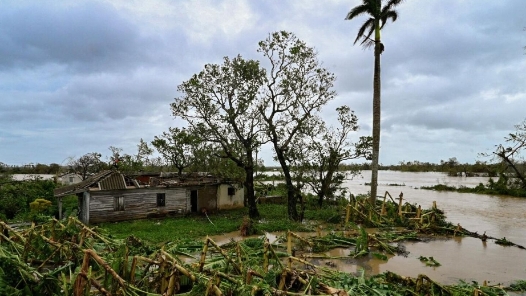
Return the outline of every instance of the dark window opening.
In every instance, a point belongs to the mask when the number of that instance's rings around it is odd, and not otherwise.
[[[164,207],[165,205],[165,193],[157,193],[157,206],[160,207]]]
[[[124,200],[123,196],[118,196],[114,197],[114,211],[124,211]]]
[[[235,191],[236,191],[234,187],[229,187],[228,190],[228,195],[231,196],[235,195]]]
[[[190,195],[191,208],[191,212],[197,212],[197,203],[198,191],[196,190],[191,190]]]

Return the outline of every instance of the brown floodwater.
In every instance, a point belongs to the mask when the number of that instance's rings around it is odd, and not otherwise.
[[[379,171],[379,180],[378,195],[383,195],[387,190],[395,198],[403,191],[405,201],[422,205],[423,208],[430,208],[435,200],[438,208],[444,211],[449,221],[455,224],[459,223],[463,227],[471,231],[476,231],[481,234],[486,231],[487,235],[499,238],[504,237],[520,245],[526,246],[526,198],[451,192],[442,192],[420,189],[423,186],[432,186],[438,184],[443,184],[457,187],[461,186],[474,187],[480,183],[487,183],[488,178],[480,177],[450,177],[442,173],[418,173],[391,171]],[[346,181],[346,185],[353,194],[367,193],[369,189],[364,182],[370,182],[370,171],[365,171],[362,178],[357,178]],[[388,184],[402,184],[406,186],[388,186]]]
[[[367,276],[389,271],[405,276],[415,277],[421,274],[425,274],[435,281],[445,284],[456,284],[459,280],[508,284],[517,280],[526,280],[526,251],[515,247],[497,245],[492,239],[485,242],[471,237],[455,238],[434,240],[427,242],[405,242],[404,245],[409,253],[405,256],[391,256],[385,261],[371,257],[356,259],[349,258],[352,249],[335,249],[324,254],[330,257],[344,257],[339,259],[313,259],[313,263],[347,272],[359,274],[363,270]],[[450,192],[440,192],[418,189],[423,186],[432,186],[438,184],[473,187],[481,183],[486,183],[489,178],[479,177],[450,177],[441,173],[418,173],[391,171],[380,171],[378,195],[383,195],[387,190],[395,199],[402,191],[405,201],[422,205],[423,208],[429,208],[435,200],[438,208],[444,211],[449,221],[455,224],[459,223],[465,229],[498,238],[505,238],[519,245],[526,246],[526,199],[522,198]],[[368,193],[369,187],[364,184],[370,181],[370,171],[364,171],[361,176],[345,182],[351,193],[356,194]],[[237,232],[211,238],[218,243],[226,243],[232,239],[241,240]],[[429,267],[419,260],[419,256],[432,257],[442,265],[437,267]],[[272,243],[280,234],[269,234],[269,238]],[[395,184],[404,186],[389,186]]]

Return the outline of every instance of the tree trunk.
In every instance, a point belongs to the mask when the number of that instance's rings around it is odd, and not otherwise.
[[[373,127],[372,134],[373,140],[372,163],[371,168],[372,172],[371,177],[371,195],[368,201],[373,205],[375,204],[377,195],[379,161],[380,135],[381,106],[381,89],[380,60],[382,48],[382,45],[379,39],[375,40],[374,57],[374,67],[373,90]]]
[[[320,190],[318,193],[318,204],[319,208],[323,208],[322,207],[324,196],[323,191]]]
[[[292,180],[289,166],[287,165],[283,151],[274,145],[275,149],[278,160],[282,168],[287,188],[287,203],[288,215],[289,219],[295,221],[299,221],[300,218],[297,211],[297,197],[295,193],[295,189]]]
[[[521,182],[522,185],[521,188],[526,189],[526,180],[524,176],[522,175],[520,170],[519,170],[508,156],[506,156],[504,152],[497,153],[497,155],[502,159],[512,168],[515,173],[516,178],[518,178]]]
[[[249,214],[249,219],[259,219],[260,217],[255,198],[254,185],[254,168],[252,159],[251,155],[252,151],[250,151],[249,154],[247,164],[244,168],[246,176],[245,179],[245,189],[247,193],[247,199]]]

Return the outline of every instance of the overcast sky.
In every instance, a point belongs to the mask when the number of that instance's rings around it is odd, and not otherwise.
[[[324,110],[324,118],[335,121],[335,107],[348,104],[359,118],[360,130],[357,136],[371,134],[373,50],[352,45],[358,29],[366,18],[344,21],[347,12],[362,1],[356,0],[197,0],[47,1],[1,0],[0,8],[0,162],[12,165],[32,163],[65,164],[68,157],[78,157],[90,152],[100,152],[107,158],[110,146],[122,148],[126,154],[134,154],[141,138],[148,142],[172,126],[182,126],[183,122],[172,117],[169,105],[178,96],[177,85],[202,70],[205,63],[221,63],[224,56],[263,59],[256,51],[258,41],[265,39],[271,31],[288,30],[316,49],[324,66],[336,75],[335,89],[338,95]],[[399,20],[385,25],[381,36],[386,49],[382,56],[382,129],[380,163],[388,164],[417,160],[437,163],[455,156],[462,163],[479,161],[478,153],[489,151],[526,118],[526,0],[407,0],[398,6]],[[265,164],[272,164],[271,151],[263,152]]]

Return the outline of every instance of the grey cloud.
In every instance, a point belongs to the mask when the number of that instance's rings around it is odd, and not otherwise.
[[[94,151],[105,153],[109,145],[121,147],[131,154],[140,138],[150,140],[170,127],[183,124],[171,117],[169,105],[177,94],[176,86],[204,68],[205,63],[221,63],[223,57],[240,54],[247,59],[263,59],[257,52],[257,43],[273,31],[289,30],[315,48],[323,65],[337,76],[335,87],[338,95],[323,111],[322,117],[335,124],[334,107],[346,104],[356,111],[363,136],[370,133],[372,101],[373,52],[352,44],[356,33],[363,20],[343,21],[345,14],[356,4],[342,1],[246,1],[250,11],[244,6],[240,11],[248,13],[222,22],[233,2],[215,2],[205,9],[210,19],[200,19],[192,2],[162,2],[167,11],[160,11],[149,1],[143,2],[146,11],[131,10],[126,2],[88,0],[80,2],[4,2],[0,15],[0,161],[14,164],[26,162],[59,162],[67,156],[77,156]],[[382,38],[386,49],[382,56],[382,140],[381,163],[396,163],[401,160],[437,161],[455,156],[462,161],[472,161],[476,153],[491,147],[524,118],[526,87],[524,83],[526,32],[523,32],[526,3],[522,0],[429,0],[425,1],[405,1],[399,7],[400,18],[383,29]],[[240,20],[239,27],[232,19]]]
[[[143,37],[139,26],[128,20],[111,6],[95,2],[86,2],[76,5],[62,6],[57,3],[53,4],[39,2],[29,6],[12,8],[8,6],[0,12],[0,69],[6,70],[13,67],[31,68],[53,63],[67,65],[71,68],[83,71],[91,71],[109,68],[118,69],[128,64],[144,64],[152,62],[152,57],[148,55],[147,49],[152,49],[161,40]]]

